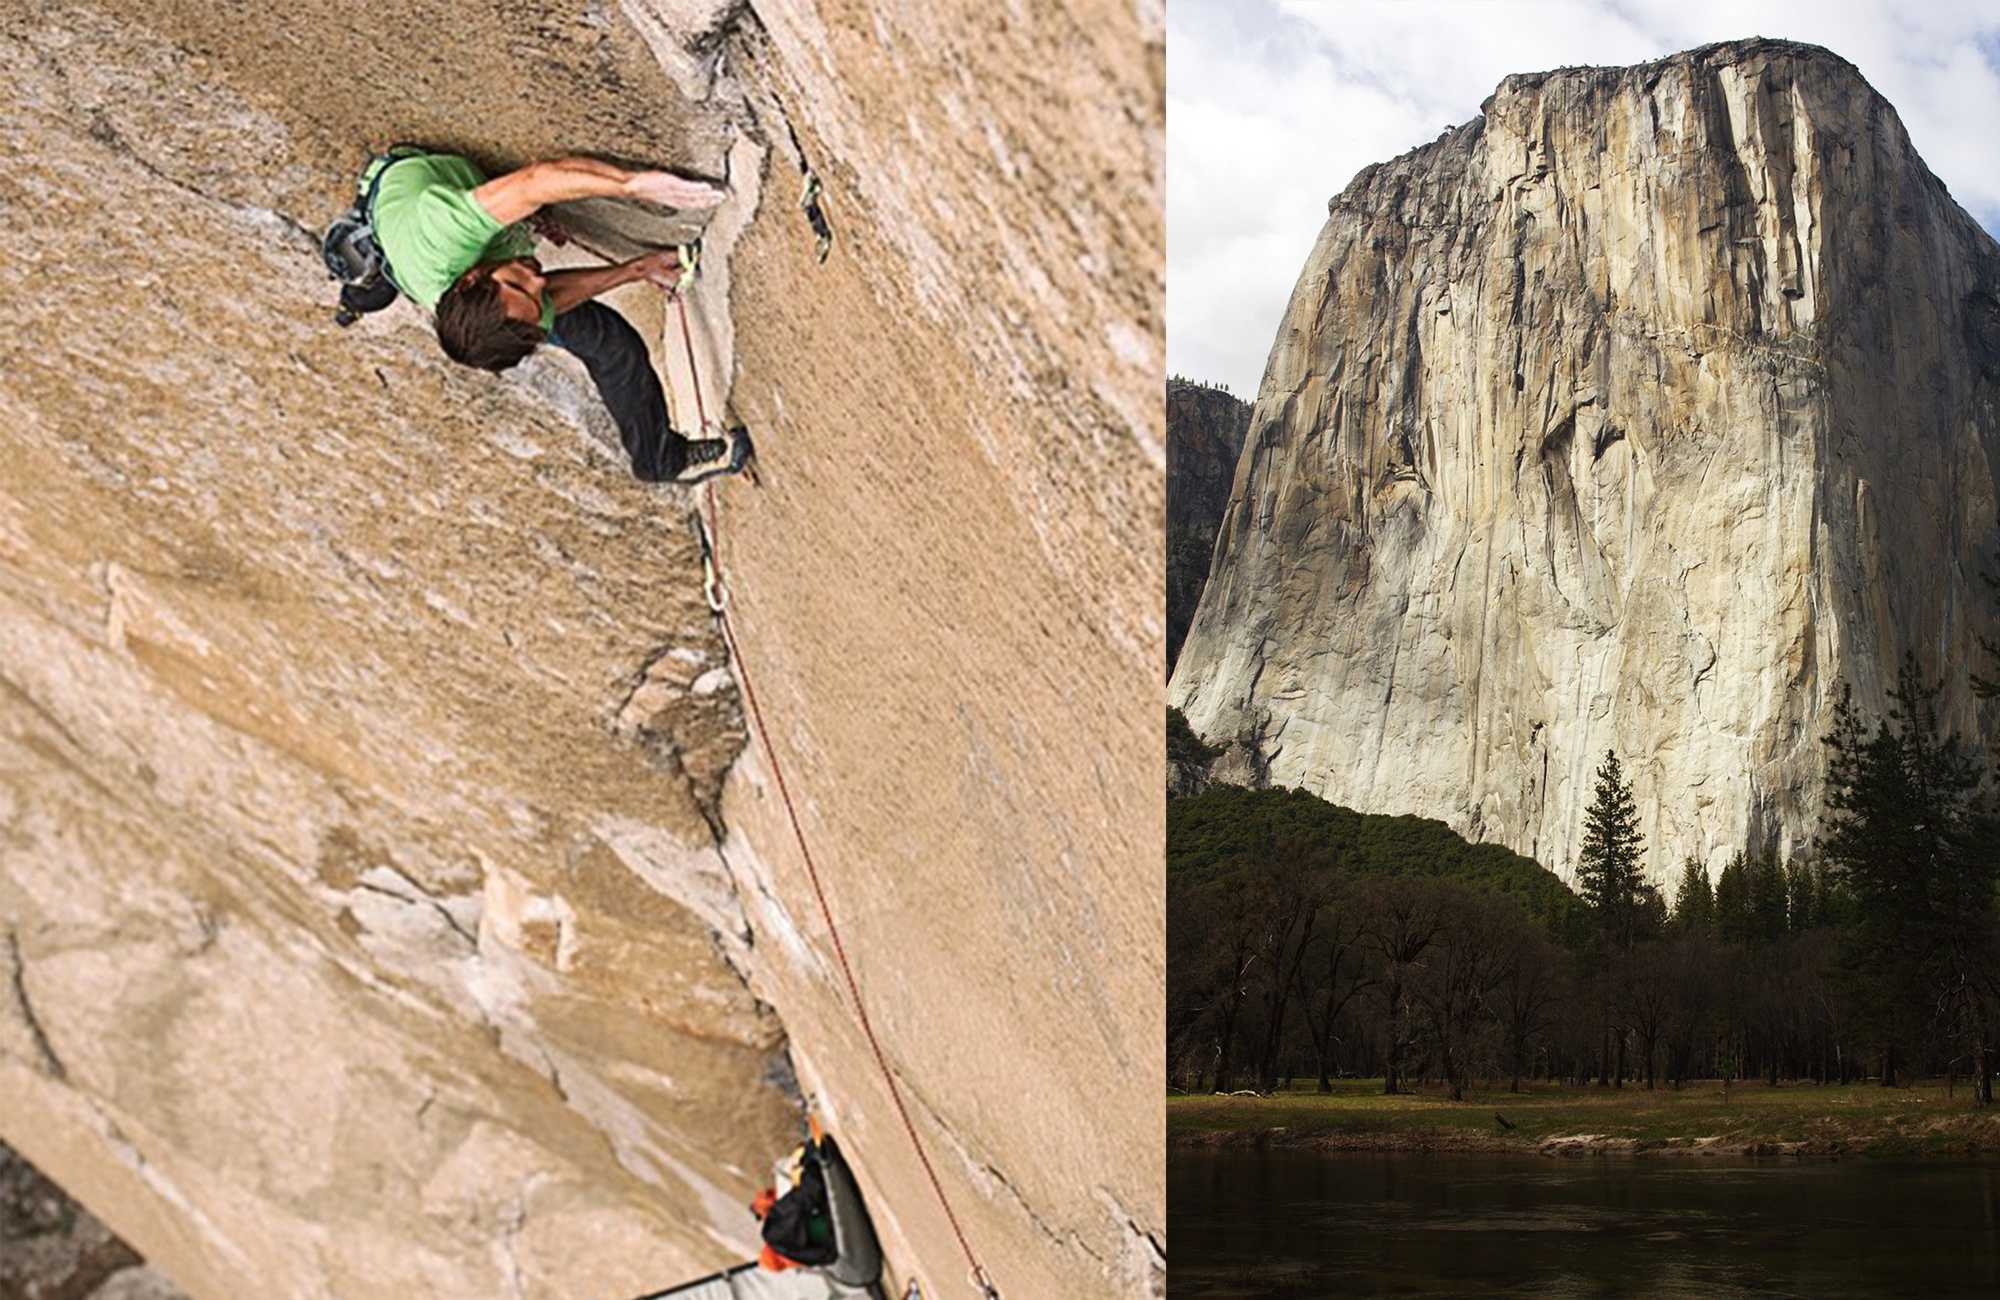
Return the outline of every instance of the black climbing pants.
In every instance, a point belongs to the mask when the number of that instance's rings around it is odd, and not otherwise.
[[[596,301],[587,301],[555,317],[549,341],[581,359],[616,423],[636,477],[649,482],[671,479],[685,466],[685,439],[670,428],[663,391],[641,336],[618,312]]]

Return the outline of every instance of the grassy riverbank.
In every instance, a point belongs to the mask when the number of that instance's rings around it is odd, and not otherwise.
[[[1525,1092],[1468,1091],[1465,1102],[1450,1102],[1442,1091],[1385,1097],[1379,1080],[1343,1080],[1329,1096],[1306,1088],[1265,1097],[1169,1096],[1167,1103],[1168,1142],[1178,1145],[1286,1145],[1329,1150],[1661,1153],[1933,1156],[2000,1153],[2000,1105],[1980,1111],[1963,1081],[1950,1091],[1942,1080],[1888,1090],[1872,1084],[1821,1087],[1810,1084],[1733,1083],[1726,1094],[1715,1080],[1693,1083],[1682,1090],[1533,1087]],[[1515,1127],[1508,1131],[1495,1120],[1496,1111]]]

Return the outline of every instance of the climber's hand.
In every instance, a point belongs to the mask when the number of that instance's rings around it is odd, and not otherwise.
[[[707,182],[692,180],[661,171],[635,172],[626,181],[624,187],[625,196],[679,209],[713,208],[723,201],[725,190]]]
[[[634,274],[634,279],[644,279],[667,291],[670,296],[676,293],[685,274],[675,250],[660,250],[640,257],[627,264]]]

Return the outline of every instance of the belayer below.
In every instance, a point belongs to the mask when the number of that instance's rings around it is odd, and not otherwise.
[[[638,332],[618,313],[593,299],[611,289],[646,279],[673,294],[693,269],[692,248],[657,251],[620,264],[544,272],[535,256],[535,236],[529,222],[548,204],[595,197],[639,199],[683,209],[714,207],[724,195],[715,185],[658,171],[630,171],[595,160],[575,157],[539,162],[490,180],[464,157],[400,145],[373,159],[358,184],[358,207],[347,223],[374,244],[386,282],[423,307],[435,309],[439,344],[458,363],[497,372],[511,368],[546,341],[581,359],[619,428],[634,473],[640,480],[690,483],[744,468],[750,444],[741,430],[726,438],[689,437],[671,429],[661,384]],[[335,266],[336,224],[325,245],[330,269]],[[394,299],[379,292],[359,310],[372,310]],[[544,216],[533,223],[556,233]]]

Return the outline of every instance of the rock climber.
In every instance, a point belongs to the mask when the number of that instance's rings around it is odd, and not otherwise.
[[[511,368],[546,340],[581,359],[618,427],[635,475],[645,481],[691,481],[744,468],[749,441],[738,433],[726,438],[690,437],[671,429],[661,385],[639,334],[621,315],[593,299],[614,288],[644,279],[676,293],[693,259],[687,247],[649,253],[624,263],[544,272],[535,256],[536,230],[564,243],[567,235],[542,210],[549,204],[594,197],[632,198],[681,209],[712,208],[724,198],[720,187],[661,171],[631,171],[592,159],[571,157],[539,162],[490,180],[467,158],[400,145],[374,158],[362,179],[363,206],[396,288],[423,307],[435,309],[438,337],[445,352],[458,363],[498,372]]]

